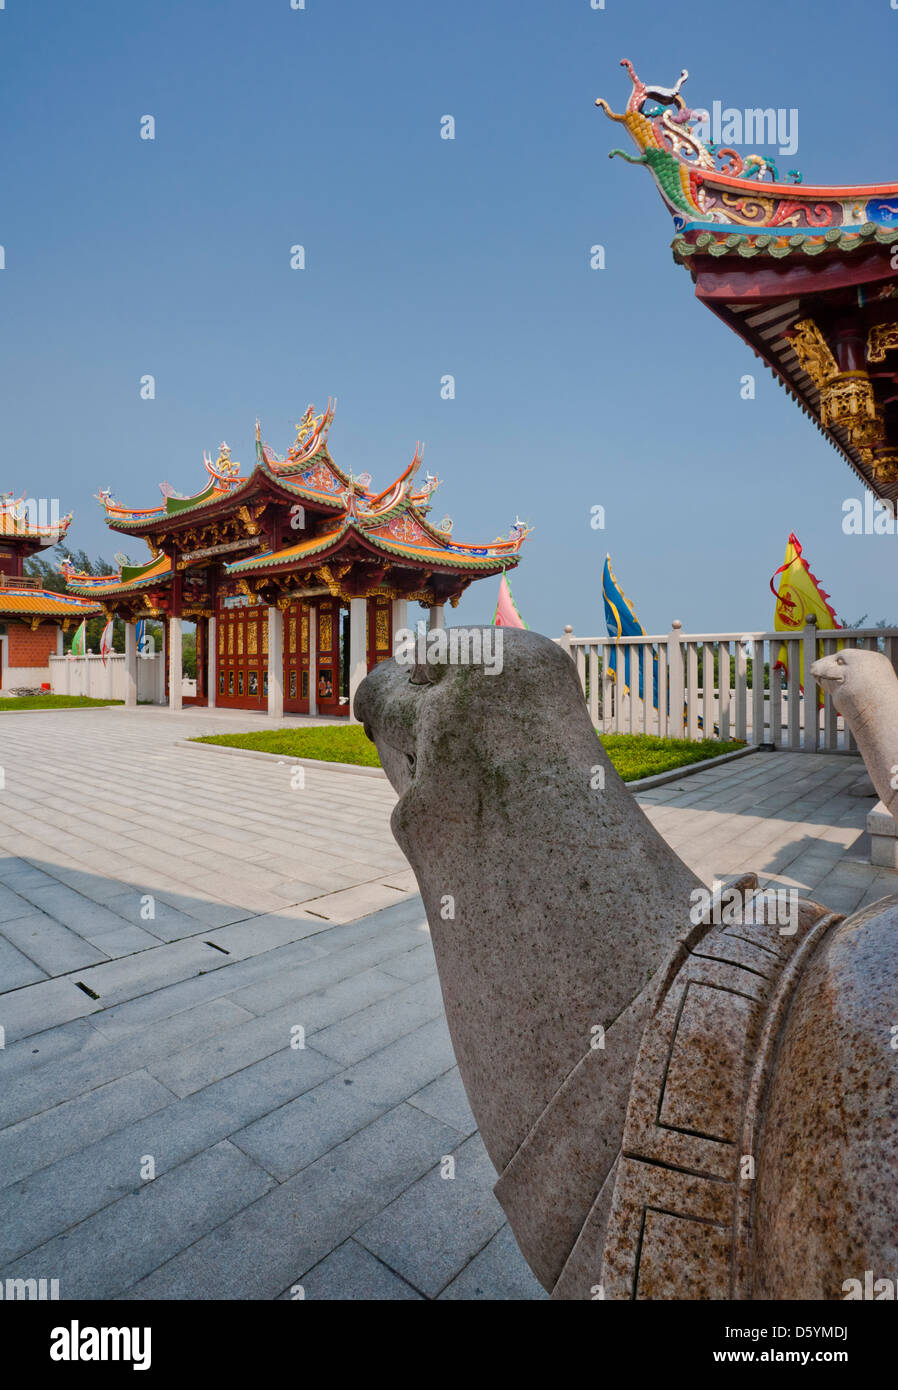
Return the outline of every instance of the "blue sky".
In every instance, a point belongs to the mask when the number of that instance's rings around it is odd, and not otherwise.
[[[556,635],[567,621],[582,635],[602,632],[601,572],[606,550],[646,629],[709,631],[769,627],[774,603],[766,585],[794,529],[841,617],[898,618],[898,536],[844,537],[841,502],[860,493],[852,473],[740,341],[693,299],[691,277],[670,258],[671,223],[647,171],[606,156],[627,138],[592,105],[601,93],[620,111],[630,91],[621,56],[648,82],[670,86],[685,65],[689,104],[798,108],[800,149],[787,163],[814,184],[884,181],[898,177],[893,90],[898,19],[888,0],[717,8],[615,0],[594,11],[587,0],[312,1],[296,12],[287,0],[91,0],[8,0],[0,11],[3,271],[0,275],[1,489],[59,498],[76,512],[72,545],[110,556],[115,548],[93,496],[101,486],[135,507],[156,505],[160,480],[191,493],[203,482],[202,453],[227,438],[236,459],[251,464],[255,415],[273,446],[283,451],[306,404],[339,397],[330,446],[337,462],[384,485],[406,466],[420,437],[427,468],[443,477],[434,516],[453,515],[457,539],[482,541],[507,532],[517,513],[536,527],[512,586],[529,626]],[[497,586],[477,583],[461,603],[456,621],[489,621]],[[742,373],[756,372],[757,399],[740,399]],[[605,245],[606,270],[590,270],[589,247]],[[140,377],[156,377],[156,400],[140,400]],[[291,245],[305,246],[306,270],[290,270]],[[156,140],[138,138],[142,115],[155,116]],[[455,141],[440,139],[441,116],[456,119]],[[456,377],[456,399],[440,399],[443,375]],[[590,527],[595,505],[605,507],[605,530]]]

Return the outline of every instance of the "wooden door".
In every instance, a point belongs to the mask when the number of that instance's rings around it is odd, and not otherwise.
[[[341,703],[342,672],[341,667],[341,615],[343,606],[336,598],[319,599],[317,606],[317,654],[316,685],[318,714],[327,715],[348,715],[348,704]]]
[[[391,656],[393,639],[392,624],[392,603],[387,597],[378,597],[367,600],[366,625],[366,648],[367,668],[370,673],[375,665]]]
[[[248,709],[261,709],[267,702],[268,679],[267,662],[267,609],[259,606],[218,610],[217,704]]]
[[[291,712],[309,713],[309,668],[310,660],[309,637],[310,603],[297,601],[290,604],[284,615],[284,709]]]

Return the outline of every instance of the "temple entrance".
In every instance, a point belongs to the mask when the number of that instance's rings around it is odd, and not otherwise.
[[[325,717],[350,717],[351,608],[349,602],[330,596],[291,600],[283,614],[283,706],[285,713],[308,714],[313,711]],[[225,598],[216,615],[216,651],[215,704],[221,707],[266,711],[268,696],[268,607],[238,595]],[[366,601],[364,647],[367,670],[391,655],[393,638],[392,602],[386,595]],[[201,653],[205,655],[205,624],[197,622],[197,701],[204,701],[205,685],[201,686]]]
[[[219,608],[217,619],[217,678],[216,705],[264,711],[267,706],[268,684],[268,625],[267,608],[263,605],[246,605]]]

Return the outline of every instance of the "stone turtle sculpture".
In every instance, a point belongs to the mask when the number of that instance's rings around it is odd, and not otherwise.
[[[696,917],[698,881],[651,825],[610,764],[591,726],[573,665],[556,643],[527,630],[505,629],[501,671],[438,662],[413,669],[390,659],[377,666],[358,690],[355,707],[398,794],[392,831],[415,871],[428,915],[450,1031],[468,1097],[498,1176],[495,1190],[530,1267],[553,1298],[843,1298],[846,1281],[898,1268],[893,1176],[898,1169],[898,1053],[891,1047],[898,1018],[898,897],[847,920],[805,900],[785,930],[765,903],[753,914],[755,878],[747,875],[731,891],[746,909],[728,916],[715,901]]]
[[[888,658],[879,652],[860,649],[845,649],[817,660],[811,667],[811,673],[824,690],[831,695],[836,708],[844,717],[854,736],[878,796],[894,817],[898,815],[898,678]]]

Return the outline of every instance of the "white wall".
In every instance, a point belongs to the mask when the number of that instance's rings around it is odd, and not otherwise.
[[[99,655],[50,657],[49,664],[52,694],[87,696],[91,698],[125,700],[125,653],[113,653],[108,656],[106,666]],[[154,655],[137,659],[137,701],[164,705],[164,659]]]

